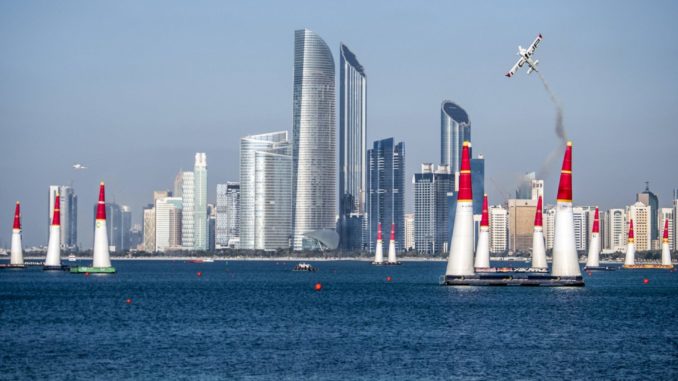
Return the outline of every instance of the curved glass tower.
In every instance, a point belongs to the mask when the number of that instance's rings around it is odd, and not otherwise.
[[[466,111],[456,104],[448,100],[442,101],[441,110],[441,165],[449,165],[451,173],[459,172],[460,168],[462,147],[464,141],[471,141],[471,125]]]
[[[335,230],[336,200],[336,164],[335,71],[333,57],[327,45],[318,35],[307,29],[295,31],[294,87],[293,100],[293,181],[294,223],[293,246],[295,250],[302,250],[304,246],[304,233],[325,229]]]
[[[362,248],[362,221],[365,211],[365,194],[367,186],[366,165],[366,77],[364,69],[355,56],[344,44],[340,44],[339,135],[339,191],[340,213],[339,230],[341,247],[345,250],[358,250]]]

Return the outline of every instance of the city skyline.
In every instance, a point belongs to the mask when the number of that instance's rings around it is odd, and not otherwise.
[[[4,113],[1,148],[10,158],[0,165],[10,180],[0,190],[0,227],[9,225],[15,199],[23,202],[26,244],[44,244],[45,187],[51,184],[71,184],[79,198],[79,240],[85,249],[91,241],[89,207],[95,203],[96,193],[91,191],[102,178],[106,182],[111,201],[116,199],[132,207],[135,223],[141,220],[141,206],[146,205],[151,191],[170,187],[167,181],[190,153],[206,151],[211,158],[210,170],[217,182],[238,180],[237,149],[238,138],[262,130],[255,125],[274,124],[269,130],[290,130],[291,103],[292,31],[307,25],[332,47],[343,41],[360,53],[361,60],[370,70],[370,129],[368,141],[394,135],[408,145],[407,180],[420,163],[437,159],[430,149],[437,146],[438,111],[443,98],[461,103],[473,118],[474,152],[486,154],[486,188],[492,204],[498,203],[515,188],[519,174],[535,170],[558,143],[552,130],[554,111],[536,78],[518,75],[507,82],[500,74],[510,65],[515,44],[538,31],[545,34],[541,67],[565,105],[565,126],[576,147],[578,177],[574,184],[575,205],[600,205],[602,209],[631,205],[646,179],[659,197],[659,208],[670,206],[671,191],[677,181],[665,167],[676,161],[670,144],[677,134],[667,121],[676,119],[669,105],[675,103],[670,66],[675,60],[675,52],[652,49],[658,56],[654,70],[670,77],[663,83],[657,83],[657,76],[648,76],[633,58],[605,66],[595,54],[582,70],[572,71],[572,57],[594,52],[587,30],[564,37],[562,27],[583,4],[574,5],[551,27],[549,15],[529,27],[512,26],[509,13],[496,22],[501,26],[511,25],[509,35],[465,36],[465,24],[437,37],[458,43],[479,59],[441,65],[429,43],[419,44],[394,30],[399,16],[372,26],[360,17],[354,32],[320,16],[320,7],[311,6],[310,13],[318,18],[303,20],[288,17],[268,28],[272,42],[257,34],[232,47],[249,58],[271,53],[271,58],[245,67],[217,55],[218,70],[207,59],[213,53],[204,45],[190,46],[194,38],[227,35],[228,28],[219,33],[216,16],[208,18],[205,29],[193,30],[183,25],[177,33],[185,33],[179,47],[197,58],[196,67],[210,69],[195,77],[181,70],[181,59],[156,74],[150,72],[155,61],[172,54],[154,31],[142,28],[142,42],[157,47],[137,60],[130,59],[143,45],[133,43],[123,52],[130,64],[113,67],[106,63],[106,51],[91,56],[65,38],[91,22],[83,19],[74,26],[63,25],[68,16],[50,16],[37,9],[30,10],[47,18],[47,24],[29,33],[21,23],[28,15],[21,4],[2,4],[4,38],[0,42],[12,58],[2,66],[9,85],[0,90]],[[604,49],[608,57],[629,43],[659,45],[676,37],[674,28],[662,33],[650,33],[668,26],[667,17],[649,9],[633,7],[641,21],[651,15],[656,25],[647,31],[631,26],[627,33],[620,26],[632,16],[628,13],[615,14],[621,19],[611,23],[621,35],[596,34],[595,49]],[[220,93],[224,99],[212,96],[210,81],[227,84],[236,70],[254,72],[251,88],[260,90],[263,85],[272,92],[264,115],[255,113],[261,103],[235,99],[230,91]],[[393,47],[398,39],[416,52],[417,58],[399,57],[399,68],[390,68],[387,62],[395,58],[381,49]],[[642,125],[653,152],[640,156],[633,130]],[[579,88],[569,84],[577,75],[599,99],[579,101]],[[643,98],[631,88],[648,80],[662,98]],[[44,144],[57,144],[66,148],[59,157],[46,158]],[[129,75],[140,80],[138,84],[110,82],[101,77],[111,71],[113,79]],[[119,48],[131,35],[103,40],[102,49]],[[594,4],[585,16],[593,21],[604,12],[621,12]],[[415,83],[405,74],[423,66],[431,73]],[[554,203],[555,175],[547,180],[545,203]],[[195,138],[177,139],[176,128],[199,130]],[[632,104],[644,106],[643,117],[622,113]],[[55,41],[65,45],[69,54],[61,56],[47,47]],[[57,23],[65,32],[47,38],[44,34],[50,24]],[[406,211],[412,211],[412,189],[406,180]],[[168,94],[158,94],[167,80],[178,73],[178,83],[164,88]],[[112,8],[113,19],[139,21]],[[96,100],[110,91],[121,104]],[[21,48],[4,39],[9,36],[28,40]],[[92,36],[105,35],[111,26],[92,28]],[[82,161],[90,169],[74,172],[69,165]],[[387,83],[399,72],[401,81],[396,89]],[[208,185],[208,201],[214,201],[215,181]],[[395,92],[403,99],[396,101],[385,92],[394,92],[399,86],[408,90]],[[429,18],[437,17],[430,7],[417,10]],[[75,12],[81,17],[89,12],[99,15],[96,7]],[[73,81],[69,91],[62,90],[61,80]],[[408,7],[400,4],[387,12],[404,12]],[[42,57],[56,53],[54,66]],[[237,114],[231,120],[229,114],[239,108],[249,115]],[[461,11],[474,16],[473,7],[462,6]],[[478,89],[460,86],[474,83],[468,76],[477,80]],[[483,93],[489,87],[497,90],[496,95]],[[79,36],[77,40],[87,45],[89,37]],[[83,78],[89,75],[95,80],[89,86]],[[161,17],[172,20],[172,13],[162,13]],[[84,71],[85,76],[77,80],[72,77]],[[171,108],[183,108],[192,112],[177,112]],[[205,139],[206,134],[216,135],[218,139]],[[254,14],[245,4],[243,13]],[[128,150],[136,154],[115,156]],[[536,6],[535,12],[544,13],[544,8]],[[617,78],[624,78],[624,84],[615,83]],[[198,9],[188,16],[202,15]],[[56,127],[58,135],[47,132]],[[522,144],[537,141],[534,147]],[[396,33],[386,39],[387,31]],[[132,103],[138,101],[145,111]],[[96,143],[106,138],[106,145]]]

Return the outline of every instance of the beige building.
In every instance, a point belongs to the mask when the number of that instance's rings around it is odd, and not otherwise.
[[[532,239],[534,227],[534,222],[537,200],[517,199],[509,199],[507,203],[508,221],[509,251],[516,252],[530,252],[532,248]]]
[[[636,203],[626,208],[626,212],[627,218],[625,232],[628,232],[629,220],[633,218],[635,245],[636,251],[647,251],[651,250],[651,206],[646,206],[640,202],[636,202]]]
[[[415,241],[414,236],[415,228],[414,223],[415,219],[414,217],[414,213],[406,213],[404,216],[404,244],[405,250],[415,250]]]

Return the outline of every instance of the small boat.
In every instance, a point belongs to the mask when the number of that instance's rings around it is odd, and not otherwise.
[[[199,259],[194,259],[187,261],[190,263],[210,263],[214,262],[214,259],[208,258],[197,258]]]
[[[68,257],[68,261],[71,262],[76,262],[77,260],[76,256],[74,254],[70,254]]]
[[[303,272],[301,271],[309,272],[313,272],[317,271],[317,268],[316,268],[311,265],[307,263],[299,263],[294,267],[292,271]]]

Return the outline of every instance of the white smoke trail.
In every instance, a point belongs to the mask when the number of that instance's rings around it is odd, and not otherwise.
[[[567,139],[567,135],[564,127],[563,116],[563,109],[559,100],[551,89],[548,83],[543,76],[540,71],[535,71],[540,79],[552,102],[556,108],[556,121],[555,132],[561,143],[550,153],[542,164],[540,169],[538,172],[538,178],[543,179],[547,177],[553,166],[553,161],[563,154]]]

